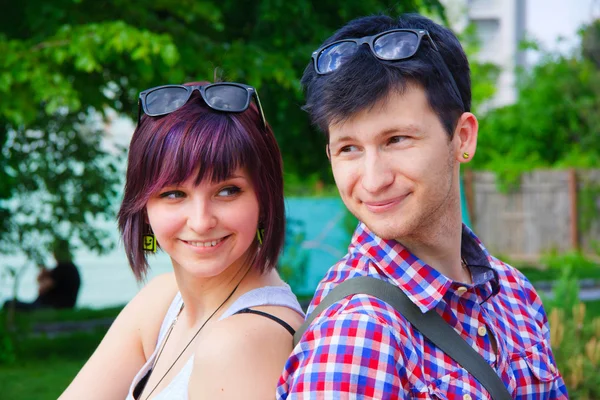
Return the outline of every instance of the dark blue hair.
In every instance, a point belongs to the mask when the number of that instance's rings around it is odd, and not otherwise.
[[[428,31],[438,50],[437,52],[428,40],[424,38],[418,51],[412,58],[398,61],[382,61],[374,57],[367,45],[361,46],[359,50],[337,70],[327,75],[318,75],[311,61],[305,70],[301,81],[306,95],[306,104],[303,109],[308,112],[313,123],[327,135],[330,124],[343,122],[356,113],[370,107],[394,90],[402,93],[409,84],[416,84],[424,89],[430,105],[439,118],[446,131],[451,137],[461,112],[470,111],[471,103],[471,87],[469,63],[462,47],[456,36],[448,29],[419,14],[403,14],[396,19],[383,15],[363,17],[351,21],[326,40],[323,45],[342,39],[365,37],[393,29],[423,29]],[[451,85],[451,78],[455,80],[459,93]]]

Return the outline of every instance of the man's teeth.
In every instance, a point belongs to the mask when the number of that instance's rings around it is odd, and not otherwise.
[[[219,239],[215,240],[206,242],[200,242],[196,241],[192,242],[193,241],[188,241],[187,243],[195,247],[213,247],[215,246],[223,240],[224,239]]]

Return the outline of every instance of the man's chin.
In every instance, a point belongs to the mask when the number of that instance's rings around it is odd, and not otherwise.
[[[405,230],[396,224],[393,226],[389,223],[390,221],[369,221],[362,221],[369,229],[372,232],[380,238],[386,240],[395,240],[400,241],[406,234]]]

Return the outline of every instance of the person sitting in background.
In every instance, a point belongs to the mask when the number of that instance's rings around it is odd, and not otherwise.
[[[76,265],[74,264],[68,241],[63,239],[57,239],[54,245],[53,253],[56,263],[56,267],[52,269],[47,269],[44,265],[40,266],[40,271],[37,278],[38,286],[38,298],[32,303],[16,300],[9,300],[4,305],[5,310],[14,305],[15,310],[24,311],[46,308],[65,309],[74,308],[81,283],[81,279]]]
[[[95,352],[59,399],[226,399],[273,399],[278,376],[292,348],[292,334],[303,321],[303,311],[289,286],[281,280],[276,270],[277,261],[284,243],[285,219],[281,154],[272,131],[266,122],[255,89],[244,84],[221,82],[162,86],[140,93],[140,117],[130,145],[124,197],[119,214],[119,225],[126,253],[135,276],[141,281],[148,270],[147,254],[158,246],[170,256],[174,273],[162,275],[150,281],[122,311]]]

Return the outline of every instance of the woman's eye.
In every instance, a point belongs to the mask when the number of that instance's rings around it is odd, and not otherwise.
[[[177,199],[185,197],[185,193],[181,191],[167,191],[162,193],[161,193],[159,197],[161,198],[172,199]]]
[[[229,186],[222,189],[218,192],[218,196],[226,197],[230,197],[235,195],[241,192],[240,188],[236,186]]]
[[[348,146],[344,146],[338,151],[341,153],[346,153],[353,152],[357,150],[357,147],[353,145],[346,145]]]

